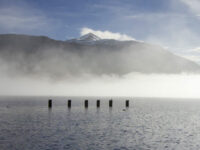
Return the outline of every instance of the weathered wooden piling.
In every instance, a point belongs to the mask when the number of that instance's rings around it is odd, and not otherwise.
[[[112,107],[113,103],[113,102],[112,98],[110,101],[109,99],[109,107]]]
[[[128,106],[129,108],[129,100],[126,100],[125,104],[127,108]]]
[[[85,108],[88,108],[88,100],[85,100],[84,105],[85,103]]]
[[[96,105],[99,109],[100,106],[100,100],[97,100]]]
[[[68,100],[68,108],[71,108],[71,100]]]
[[[52,100],[50,98],[48,101],[48,107],[51,108],[52,108]]]

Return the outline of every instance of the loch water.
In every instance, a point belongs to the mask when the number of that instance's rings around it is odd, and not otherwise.
[[[26,97],[15,96],[9,97],[3,96],[5,97],[0,97],[0,149],[3,150],[84,150],[145,150],[149,149],[157,150],[170,149],[168,150],[200,149],[200,100],[196,99],[177,99],[155,98],[116,97],[112,97],[113,101],[113,105],[111,109],[108,104],[110,97]],[[48,109],[48,99],[53,99],[52,108]],[[129,108],[125,108],[125,100],[129,98],[130,104]],[[66,107],[68,98],[72,100],[71,108]],[[83,107],[85,98],[89,100],[88,108]],[[100,98],[100,108],[96,108],[96,100]]]

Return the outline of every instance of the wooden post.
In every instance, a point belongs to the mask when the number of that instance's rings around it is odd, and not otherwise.
[[[109,101],[109,107],[112,107],[113,103],[112,99],[110,100]]]
[[[100,106],[100,100],[97,100],[96,104],[99,109]]]
[[[88,108],[88,100],[85,100],[85,104],[84,102],[85,105],[85,108]]]
[[[129,100],[126,100],[126,105],[125,103],[126,107],[129,107]]]
[[[50,98],[48,102],[48,107],[51,108],[52,108],[52,100]]]
[[[71,108],[71,100],[68,100],[68,108]]]

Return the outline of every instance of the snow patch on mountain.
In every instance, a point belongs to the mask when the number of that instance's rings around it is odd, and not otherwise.
[[[78,39],[76,40],[83,41],[96,41],[101,40],[101,38],[92,33],[87,33],[89,34],[86,34],[82,36]]]

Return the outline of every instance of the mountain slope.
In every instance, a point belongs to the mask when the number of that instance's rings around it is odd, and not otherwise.
[[[200,72],[200,66],[186,59],[175,55],[159,46],[148,44],[143,42],[131,41],[103,40],[92,34],[86,35],[78,39],[74,39],[66,41],[57,41],[44,36],[32,36],[24,35],[6,34],[4,35],[0,35],[0,61],[1,65],[0,70],[10,74],[11,75],[20,75],[43,76],[49,76],[52,78],[60,78],[70,76],[78,76],[84,74],[93,74],[97,75],[108,74],[112,74],[121,75],[133,72],[150,73],[170,73],[193,72]]]

